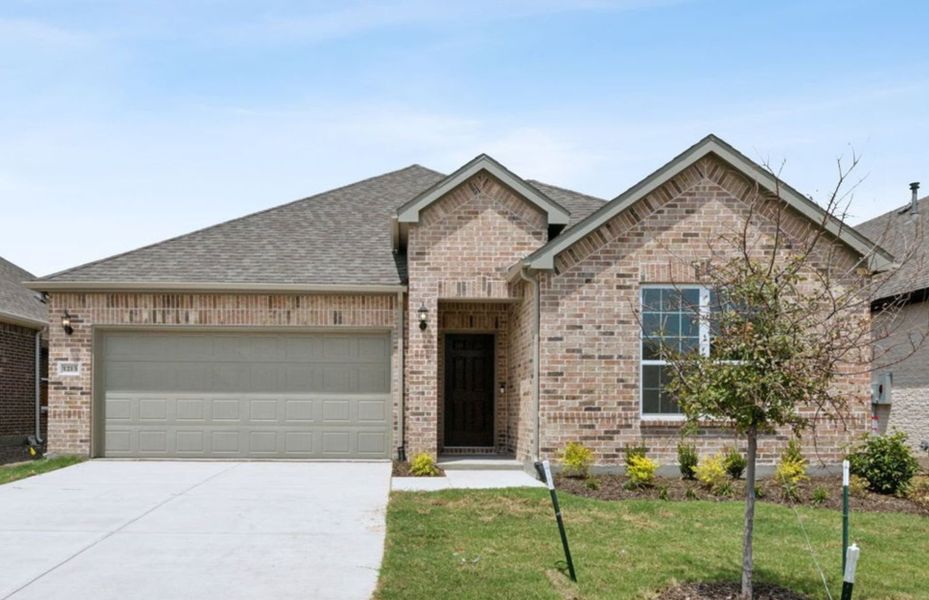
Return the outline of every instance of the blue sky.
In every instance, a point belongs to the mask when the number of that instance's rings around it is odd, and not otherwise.
[[[908,182],[920,179],[929,194],[929,2],[562,1],[317,3],[277,1],[2,0],[0,14],[0,255],[43,275],[413,163],[448,172],[480,152],[488,152],[521,175],[608,198],[617,195],[707,133],[716,133],[756,160],[784,164],[783,177],[794,186],[820,200],[835,182],[837,157],[862,156],[850,219],[855,223],[908,201]]]

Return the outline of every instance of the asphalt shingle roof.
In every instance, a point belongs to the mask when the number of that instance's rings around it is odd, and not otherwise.
[[[886,283],[880,286],[878,299],[929,288],[929,230],[929,196],[918,200],[917,219],[910,213],[909,204],[897,208],[857,226],[856,229],[892,254],[901,266],[891,274]]]
[[[443,174],[418,165],[408,167],[203,229],[135,250],[47,276],[39,281],[152,284],[168,283],[318,285],[397,285],[405,282],[405,258],[393,255],[390,221],[397,208],[443,179]],[[576,222],[600,206],[603,200],[536,182],[531,183],[571,212],[571,223]]]
[[[47,321],[47,308],[45,304],[39,301],[37,293],[22,286],[22,282],[35,279],[31,273],[0,257],[0,320],[4,320],[4,317],[22,318],[32,321]]]

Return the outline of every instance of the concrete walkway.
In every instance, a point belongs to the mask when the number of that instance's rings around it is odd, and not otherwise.
[[[101,600],[197,598],[230,600],[263,598],[368,599],[374,589],[383,552],[385,515],[391,468],[389,463],[225,462],[139,462],[93,461],[0,487],[0,600],[49,600],[88,598]]]
[[[395,491],[434,491],[448,489],[490,489],[516,487],[546,487],[541,482],[523,471],[509,470],[446,470],[446,477],[413,477],[393,478],[391,488]]]

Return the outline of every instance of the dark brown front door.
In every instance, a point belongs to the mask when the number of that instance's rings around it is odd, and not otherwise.
[[[445,338],[445,377],[444,446],[449,447],[492,447],[494,443],[494,336],[483,334],[448,334]]]

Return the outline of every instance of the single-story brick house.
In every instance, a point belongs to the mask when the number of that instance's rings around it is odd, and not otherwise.
[[[897,256],[902,264],[892,274],[873,299],[875,314],[875,367],[873,409],[879,432],[904,431],[913,450],[920,451],[922,443],[929,443],[929,301],[929,238],[926,233],[929,222],[929,197],[918,198],[918,182],[911,185],[912,202],[858,225],[858,230]],[[900,306],[884,313],[882,306],[889,302]]]
[[[416,165],[43,278],[32,287],[50,294],[50,451],[115,457],[386,458],[417,453],[504,453],[525,460],[554,455],[567,441],[580,440],[595,449],[599,464],[616,464],[627,444],[644,442],[659,460],[673,463],[682,419],[660,390],[660,363],[641,359],[641,331],[630,309],[647,290],[660,297],[670,281],[685,282],[707,243],[747,215],[745,198],[758,187],[773,189],[773,179],[760,167],[715,136],[708,136],[609,202],[521,177],[483,154],[448,176]],[[819,453],[835,460],[849,437],[869,427],[869,377],[855,374],[840,381],[852,404],[847,426],[820,429]],[[886,268],[893,259],[857,232],[828,225],[852,261],[867,256],[872,269]],[[789,204],[787,231],[804,231],[822,218],[820,208],[788,187],[777,201]],[[712,449],[733,441],[726,429],[708,428],[698,436],[702,447]],[[760,460],[771,462],[784,436],[771,436],[760,443]],[[72,333],[57,324],[65,317]]]
[[[0,257],[0,463],[28,459],[28,443],[30,436],[38,446],[44,440],[46,423],[42,416],[42,406],[45,387],[42,381],[47,374],[47,348],[42,336],[47,323],[47,308],[38,293],[23,286],[23,282],[34,279],[32,274]]]

